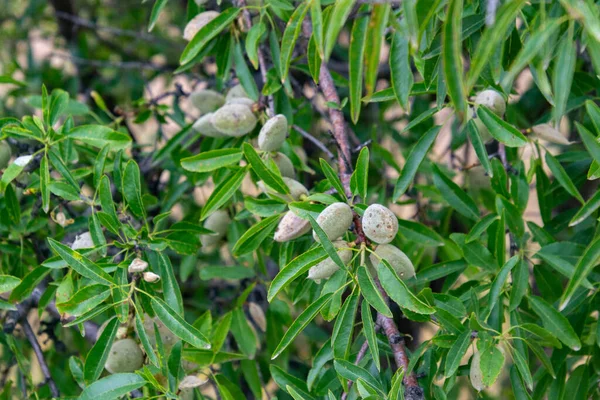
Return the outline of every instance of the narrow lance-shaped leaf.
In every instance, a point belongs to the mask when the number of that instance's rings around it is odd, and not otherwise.
[[[366,96],[368,100],[375,90],[380,59],[380,55],[391,7],[389,2],[374,4],[370,16],[369,24],[367,30],[364,60],[365,65],[364,76]]]
[[[114,283],[110,275],[109,275],[101,268],[86,257],[79,253],[51,238],[48,238],[49,245],[68,265],[81,275],[97,283],[104,285],[111,285]]]
[[[252,168],[258,176],[264,183],[278,192],[284,194],[289,194],[290,190],[289,189],[280,176],[268,169],[258,155],[255,149],[249,143],[243,143],[243,152],[246,159],[250,164]]]
[[[393,36],[390,52],[389,60],[391,75],[390,75],[392,87],[397,101],[404,110],[408,110],[408,99],[414,82],[413,73],[410,66],[409,49],[409,40],[400,33],[396,31]]]
[[[305,309],[292,324],[286,332],[273,353],[271,359],[277,358],[293,341],[316,316],[324,306],[328,304],[332,297],[333,293],[327,293],[319,298]]]
[[[116,399],[129,393],[134,390],[138,389],[146,384],[146,380],[139,375],[132,373],[119,373],[110,375],[95,382],[85,388],[77,400],[105,400]]]
[[[129,208],[136,217],[141,218],[145,218],[145,209],[142,200],[141,188],[140,171],[138,164],[135,161],[131,160],[126,165],[123,176],[123,193],[129,207]]]
[[[153,6],[148,27],[148,32],[152,31],[162,11],[166,5],[168,1],[169,0],[156,0]]]
[[[514,267],[519,261],[519,256],[513,256],[504,264],[496,276],[491,286],[490,291],[488,295],[488,304],[485,316],[488,317],[492,310],[498,302],[501,294],[502,289],[507,279],[509,274]]]
[[[359,295],[355,292],[347,297],[336,319],[332,333],[331,340],[334,356],[339,359],[345,359],[349,356],[350,346],[351,348],[355,320],[358,304]]]
[[[476,126],[474,121],[470,120],[467,124],[467,134],[470,141],[475,151],[476,155],[482,166],[486,172],[490,177],[493,177],[493,172],[489,161],[489,157],[483,141]]]
[[[327,179],[332,186],[338,193],[342,198],[345,198],[345,191],[341,181],[338,176],[334,169],[330,166],[328,162],[323,159],[319,159],[320,164],[324,174]]]
[[[328,255],[335,263],[340,269],[348,269],[337,252],[337,250],[329,239],[327,235],[316,221],[312,216],[313,215],[308,215],[309,221],[314,231],[317,235],[322,246],[325,250]]]
[[[357,273],[357,277],[361,293],[366,301],[380,313],[391,318],[392,314],[385,300],[377,288],[377,287],[369,272],[365,266],[359,266]],[[363,305],[364,308],[366,305]]]
[[[256,250],[275,228],[280,217],[278,214],[264,219],[247,230],[238,240],[233,247],[232,251],[235,256],[240,256]]]
[[[300,255],[292,260],[281,269],[277,275],[272,281],[268,291],[268,301],[271,302],[280,291],[285,288],[288,284],[307,271],[313,266],[327,258],[327,254],[325,250],[322,246],[318,246]]]
[[[419,300],[411,291],[410,291],[406,285],[398,276],[386,259],[379,263],[378,270],[379,279],[384,289],[391,299],[401,307],[402,307],[419,314],[433,314],[436,310]]]
[[[40,167],[39,171],[40,175],[40,188],[42,200],[42,207],[45,213],[48,213],[50,205],[50,191],[49,189],[50,179],[47,153],[44,153],[40,163]]]
[[[468,218],[475,220],[479,220],[479,211],[476,204],[471,197],[449,178],[435,165],[433,166],[434,173],[433,177],[435,186],[439,190],[446,201],[461,214]]]
[[[367,197],[368,184],[369,162],[369,151],[368,147],[363,147],[360,152],[356,165],[356,167],[351,178],[351,184],[352,192],[360,196],[364,199],[368,198]]]
[[[375,365],[378,371],[381,371],[379,350],[375,328],[371,311],[369,304],[361,303],[361,317],[363,324],[363,333],[367,341],[372,358]]]
[[[203,152],[195,156],[184,158],[181,161],[181,166],[185,169],[194,172],[209,172],[230,165],[238,163],[242,157],[242,151],[237,148],[228,148],[224,149],[218,149],[206,152]]]
[[[104,368],[104,366],[108,357],[119,326],[119,321],[117,318],[113,318],[106,326],[102,332],[102,333],[88,354],[85,361],[84,375],[86,382],[94,382],[99,378]]]
[[[596,162],[600,163],[600,144],[597,139],[595,135],[594,135],[586,128],[578,122],[576,120],[575,124],[578,132],[587,150]]]
[[[486,107],[484,106],[479,106],[477,112],[478,116],[489,131],[489,132],[495,139],[509,147],[521,147],[527,144],[527,140],[525,136],[512,125],[504,121]]]
[[[578,200],[583,204],[584,202],[583,198],[579,192],[575,185],[565,170],[562,166],[554,156],[548,152],[546,152],[545,157],[546,162],[548,166],[557,180],[560,184],[570,195],[574,197]]]
[[[423,135],[415,145],[407,157],[406,162],[399,177],[394,189],[393,202],[397,201],[400,196],[405,193],[409,186],[412,182],[421,164],[425,158],[428,152],[435,140],[440,130],[441,126],[434,126]]]
[[[304,19],[308,10],[309,5],[309,1],[304,1],[297,7],[287,23],[281,42],[281,51],[280,60],[282,71],[281,76],[282,82],[286,82],[295,45],[302,28],[302,22]]]
[[[597,210],[600,206],[600,191],[596,191],[596,192],[578,211],[573,217],[569,223],[569,226],[575,226],[583,221]]]
[[[236,74],[240,83],[249,97],[256,102],[259,98],[259,94],[257,86],[252,74],[247,65],[242,48],[240,42],[236,42],[233,51],[236,70]]]
[[[558,47],[558,52],[553,72],[554,101],[555,105],[553,111],[555,123],[559,123],[566,110],[568,98],[571,92],[571,87],[573,80],[575,70],[576,56],[576,50],[575,41],[573,37],[574,28],[572,20],[569,25],[568,34],[561,41]]]
[[[458,336],[455,341],[451,348],[450,348],[446,357],[445,367],[444,372],[444,376],[449,377],[453,376],[458,369],[461,361],[466,352],[471,341],[471,330],[467,329],[462,333]]]
[[[323,18],[320,0],[311,0],[310,3],[311,22],[313,31],[313,38],[320,57],[322,60],[324,57],[324,39]]]
[[[540,297],[534,296],[528,296],[529,303],[533,310],[540,318],[545,328],[557,337],[562,342],[577,352],[581,347],[581,343],[573,328],[567,319],[562,314]]]
[[[596,237],[589,246],[588,246],[576,265],[574,272],[561,299],[560,309],[563,310],[567,305],[576,291],[592,270],[598,263],[600,259],[600,237]]]
[[[171,332],[184,341],[195,347],[209,349],[210,345],[209,341],[195,328],[189,324],[180,316],[167,304],[161,299],[155,297],[151,299],[152,308],[158,317]]]
[[[207,201],[201,212],[201,221],[205,220],[207,217],[220,208],[233,196],[240,186],[247,172],[247,167],[243,167],[236,171],[224,180],[217,186]]]
[[[362,5],[359,11],[358,17],[354,21],[350,37],[349,58],[349,78],[350,92],[349,92],[351,116],[352,122],[356,124],[360,116],[363,85],[364,55],[367,31],[369,20],[368,13],[368,5]]]
[[[450,0],[448,6],[446,20],[443,26],[442,45],[442,58],[444,75],[449,94],[455,109],[458,115],[461,120],[465,117],[467,109],[466,96],[463,78],[463,66],[461,53],[462,47],[461,33],[462,29],[461,19],[463,8],[463,0]]]
[[[355,4],[356,0],[339,0],[341,1],[336,1],[333,9],[331,13],[331,16],[324,40],[325,40],[324,45],[325,52],[324,57],[324,61],[328,61],[330,55],[337,40],[338,36]]]

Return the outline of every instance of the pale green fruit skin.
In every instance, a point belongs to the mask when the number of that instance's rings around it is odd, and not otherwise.
[[[405,253],[393,245],[387,244],[382,244],[376,247],[374,254],[370,254],[370,261],[377,269],[381,259],[385,259],[403,281],[415,276],[415,270],[412,262]]]
[[[227,232],[228,225],[232,222],[227,211],[223,210],[217,210],[208,217],[207,218],[204,223],[204,227],[216,233],[217,234],[205,235],[201,235],[200,239],[203,246],[211,246],[215,245],[224,237]]]
[[[250,108],[255,104],[255,101],[249,98],[245,97],[239,97],[226,101],[226,104],[239,104],[244,105]]]
[[[258,138],[258,148],[264,151],[277,151],[285,141],[288,131],[288,123],[286,117],[283,115],[279,114],[267,121],[261,129]]]
[[[333,241],[341,237],[351,226],[353,218],[353,211],[346,203],[338,202],[330,205],[323,210],[319,215],[316,220],[318,224],[326,234],[329,239]],[[313,237],[316,241],[320,241],[316,233],[313,230]]]
[[[3,169],[7,167],[10,161],[12,154],[12,152],[9,144],[5,141],[0,141],[0,169]]]
[[[339,266],[329,257],[309,269],[308,279],[317,280],[326,279],[330,277],[339,270]],[[352,251],[346,247],[349,245],[344,241],[336,241],[332,243],[336,249],[341,249],[337,251],[337,252],[345,266],[351,260],[352,256]]]
[[[227,104],[214,113],[212,121],[215,128],[220,132],[228,136],[235,137],[240,137],[252,131],[256,127],[257,120],[251,109],[245,105],[239,104]]]
[[[288,211],[280,221],[274,235],[274,240],[278,242],[287,242],[295,239],[307,233],[311,229],[310,222],[301,218],[291,211]]]
[[[132,339],[123,339],[114,342],[110,350],[105,366],[106,370],[112,374],[121,373],[133,372],[139,369],[143,366],[144,356],[138,344]]]
[[[397,218],[393,212],[383,205],[377,204],[372,204],[365,211],[362,218],[362,227],[365,234],[369,239],[376,243],[385,244],[391,242],[395,237],[398,231],[398,223]]]
[[[284,201],[289,201],[290,197],[294,200],[299,200],[303,196],[308,196],[309,193],[305,186],[299,182],[293,179],[285,177],[281,178],[290,190],[290,194],[286,195],[281,194],[276,192],[270,188],[262,181],[257,182],[257,184],[260,189],[271,197],[275,197]]]
[[[482,391],[487,387],[483,383],[482,373],[480,366],[480,358],[481,358],[479,350],[476,348],[473,354],[471,361],[470,373],[469,373],[471,384],[476,391]]]
[[[206,11],[197,15],[191,20],[189,21],[184,30],[183,38],[188,41],[192,40],[193,38],[199,30],[215,18],[221,14],[215,11]]]
[[[474,120],[475,124],[483,142],[486,143],[493,139],[493,138],[488,129],[484,124],[480,118],[476,117]]]
[[[278,168],[282,176],[282,177],[286,177],[291,179],[295,179],[295,170],[293,165],[291,161],[285,154],[279,152],[271,156],[271,158]]]
[[[482,105],[488,108],[498,116],[503,117],[505,113],[506,109],[506,103],[504,98],[501,94],[494,90],[490,89],[478,93],[476,97],[474,102],[476,106]]]
[[[195,107],[203,114],[210,113],[215,111],[219,108],[225,104],[225,96],[213,90],[207,89],[204,89],[193,92],[190,96],[190,100]]]
[[[249,99],[249,96],[241,84],[236,84],[238,85],[233,86],[228,92],[226,96],[226,103],[228,103],[237,98],[245,98]]]
[[[154,347],[156,344],[156,339],[154,327],[155,323],[164,346],[166,350],[170,350],[175,343],[177,343],[178,339],[157,317],[151,318],[147,315],[144,316],[143,326],[146,333],[148,337],[150,344]],[[137,332],[137,326],[136,329]]]
[[[195,131],[207,137],[222,138],[227,136],[219,131],[215,128],[212,121],[213,119],[214,113],[207,113],[199,118],[192,126]]]

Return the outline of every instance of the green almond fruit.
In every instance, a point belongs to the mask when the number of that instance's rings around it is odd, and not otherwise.
[[[299,182],[293,179],[285,177],[282,178],[284,182],[290,190],[290,195],[283,195],[274,191],[274,190],[267,186],[263,181],[259,181],[257,184],[260,189],[265,193],[271,197],[275,197],[284,201],[290,201],[290,197],[295,201],[301,199],[301,197],[310,195],[305,186]]]
[[[207,113],[199,118],[193,125],[192,128],[197,132],[207,137],[212,137],[217,138],[228,137],[216,129],[213,124],[213,119],[214,113]]]
[[[414,276],[415,276],[415,270],[412,262],[405,253],[393,245],[387,244],[380,244],[369,257],[373,266],[378,266],[381,260],[386,260],[402,280],[406,280]]]
[[[238,97],[230,100],[226,101],[226,104],[239,104],[244,105],[252,109],[252,108],[255,103],[255,101],[249,98],[243,97]]]
[[[231,222],[228,212],[224,210],[218,210],[208,216],[204,223],[204,227],[216,233],[215,234],[201,235],[200,238],[202,245],[209,247],[215,245],[226,235],[228,226]]]
[[[114,342],[111,348],[105,364],[106,370],[112,374],[133,372],[143,367],[144,357],[143,353],[137,343],[132,339],[123,339]]]
[[[295,239],[307,233],[311,229],[310,222],[301,218],[291,211],[288,211],[280,221],[274,235],[274,240],[277,242],[287,242]]]
[[[333,275],[340,267],[329,257],[314,266],[310,268],[308,275],[308,279],[319,281],[322,279],[326,279]],[[352,257],[352,250],[348,249],[349,245],[344,241],[336,241],[332,243],[337,250],[338,254],[345,265],[349,263]]]
[[[213,90],[207,89],[201,89],[193,92],[190,96],[190,101],[202,114],[211,113],[215,111],[219,108],[225,104],[225,96]]]
[[[229,103],[235,99],[240,98],[244,98],[249,99],[250,97],[245,90],[241,84],[236,84],[238,85],[233,86],[228,92],[226,96],[226,103]]]
[[[385,206],[378,204],[372,204],[365,211],[362,218],[362,227],[365,234],[372,242],[383,244],[391,242],[395,237],[398,231],[398,222],[395,214]]]
[[[191,41],[199,30],[215,18],[221,14],[215,11],[206,11],[197,15],[191,20],[189,21],[184,30],[183,37],[186,41]]]
[[[338,202],[326,207],[319,215],[316,220],[321,229],[326,233],[328,238],[333,241],[339,238],[347,232],[351,225],[353,220],[353,213],[351,208],[346,203]],[[313,232],[313,237],[316,241],[320,241],[315,232]]]
[[[279,114],[267,121],[261,129],[258,138],[258,146],[261,150],[270,152],[278,150],[285,141],[288,133],[288,124],[287,119],[283,114]]]
[[[283,153],[278,152],[275,154],[269,156],[273,161],[279,170],[283,178],[284,177],[294,179],[296,175],[295,173],[295,169],[290,159]]]
[[[251,109],[245,105],[239,104],[227,104],[222,107],[213,114],[212,122],[215,128],[220,132],[228,136],[235,137],[240,137],[252,131],[256,127],[257,120]]]
[[[152,318],[145,313],[143,324],[144,329],[148,337],[150,343],[153,347],[156,345],[155,324],[158,329],[158,332],[160,336],[164,346],[166,350],[170,350],[175,343],[177,343],[179,339],[162,323],[158,317]],[[135,328],[137,333],[137,325]]]
[[[3,169],[7,167],[10,161],[12,154],[10,146],[6,141],[0,141],[0,169]]]
[[[482,105],[488,108],[498,116],[502,118],[504,116],[506,109],[506,102],[503,96],[498,92],[492,89],[488,89],[478,93],[476,97],[474,102],[476,106]]]

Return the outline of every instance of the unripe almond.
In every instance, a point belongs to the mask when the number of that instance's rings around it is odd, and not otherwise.
[[[471,360],[470,373],[469,373],[471,384],[476,391],[482,391],[486,387],[483,383],[483,378],[480,366],[480,353],[475,345],[475,349]]]
[[[238,85],[233,86],[228,92],[226,96],[226,103],[230,103],[233,100],[239,98],[244,98],[249,99],[249,96],[241,84],[236,84]]]
[[[207,89],[203,89],[193,92],[190,96],[190,100],[195,107],[203,114],[210,113],[215,111],[219,108],[225,104],[225,96],[213,90]]]
[[[271,158],[278,168],[282,176],[293,179],[295,178],[295,170],[293,165],[291,161],[285,154],[279,152],[271,156]]]
[[[151,318],[147,315],[144,316],[143,326],[150,343],[154,347],[156,344],[156,338],[154,325],[156,325],[160,337],[165,349],[169,350],[176,342],[177,344],[178,339],[157,317]],[[137,333],[137,324],[135,327]]]
[[[228,226],[231,222],[228,212],[224,210],[217,210],[206,218],[204,225],[205,229],[206,228],[216,233],[208,235],[201,235],[200,238],[202,245],[209,247],[215,245],[226,235]]]
[[[116,339],[125,339],[127,336],[128,330],[126,326],[120,326],[117,328]],[[108,324],[111,320],[109,320],[111,319],[107,320],[98,328],[96,336],[96,341],[98,341],[104,330]]]
[[[362,218],[362,227],[365,234],[372,241],[383,244],[391,242],[395,237],[398,231],[398,222],[395,214],[385,206],[378,204],[373,204],[366,209]]]
[[[183,37],[186,41],[191,41],[199,30],[215,18],[221,14],[215,11],[206,11],[197,15],[191,20],[189,21],[184,30]]]
[[[252,109],[252,108],[255,103],[255,101],[249,98],[245,97],[237,97],[226,101],[226,104],[237,104],[244,105]]]
[[[148,266],[148,262],[145,261],[139,258],[135,258],[130,264],[128,267],[128,272],[131,273],[137,273],[142,272],[146,270]]]
[[[478,93],[476,97],[474,102],[476,106],[482,105],[488,108],[498,116],[503,117],[505,113],[506,109],[506,102],[504,98],[501,94],[494,90],[490,89]]]
[[[328,238],[333,241],[341,237],[351,226],[353,218],[353,213],[351,208],[346,203],[338,202],[326,207],[319,215],[316,220],[321,229],[326,233]],[[313,230],[313,236],[315,240],[319,242],[320,240],[315,232]]]
[[[152,272],[144,272],[142,276],[143,276],[144,281],[148,282],[149,283],[153,283],[157,282],[161,279],[159,275]]]
[[[218,131],[213,124],[213,118],[215,114],[213,113],[205,114],[196,120],[192,126],[194,130],[204,136],[217,138],[228,137],[223,133]]]
[[[296,239],[311,230],[310,222],[297,216],[294,212],[288,211],[280,221],[274,235],[274,240],[277,242],[287,242]]]
[[[286,117],[282,113],[269,119],[263,126],[260,131],[258,138],[258,147],[264,151],[275,151],[279,149],[286,139],[288,131],[288,125]]]
[[[109,352],[105,365],[106,370],[112,374],[134,372],[142,367],[144,360],[143,354],[137,343],[132,339],[122,339],[114,342]]]
[[[317,281],[322,279],[326,279],[333,275],[340,267],[329,257],[314,266],[310,268],[308,278]],[[348,244],[344,241],[336,241],[332,243],[337,250],[337,254],[338,254],[345,265],[351,260],[352,256],[352,251],[348,248]]]
[[[249,107],[241,104],[227,104],[215,112],[212,119],[212,122],[215,128],[220,132],[228,136],[237,137],[242,136],[252,131],[256,125],[257,120],[252,111]]]
[[[370,255],[370,261],[377,269],[381,259],[386,260],[402,280],[407,280],[415,275],[415,270],[412,262],[405,253],[393,245],[387,244],[382,244],[377,246],[373,254]]]
[[[294,200],[299,200],[302,195],[308,196],[309,193],[305,186],[299,182],[293,179],[285,177],[281,177],[290,190],[290,195],[283,195],[274,191],[266,185],[265,185],[263,181],[259,181],[257,184],[262,191],[266,193],[270,196],[278,198],[284,201],[289,201],[290,197]]]
[[[0,169],[3,169],[7,167],[11,158],[12,154],[10,146],[6,141],[0,141]]]

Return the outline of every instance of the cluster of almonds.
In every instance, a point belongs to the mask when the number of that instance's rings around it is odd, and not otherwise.
[[[362,225],[365,236],[377,245],[369,258],[371,269],[379,264],[381,259],[385,259],[393,268],[401,279],[409,279],[415,275],[414,265],[404,252],[389,243],[393,240],[398,231],[398,220],[391,210],[381,204],[373,204],[366,209],[362,217]],[[351,227],[354,218],[353,211],[347,203],[337,202],[325,208],[315,220],[336,248],[341,260],[346,264],[350,262],[352,255],[351,244],[340,239]],[[275,233],[274,239],[279,242],[286,242],[297,238],[310,231],[310,223],[296,215],[292,211],[288,211],[279,224]],[[339,269],[338,265],[329,257],[309,270],[308,278],[316,281],[329,278]],[[313,232],[314,240],[319,241],[318,236]]]

